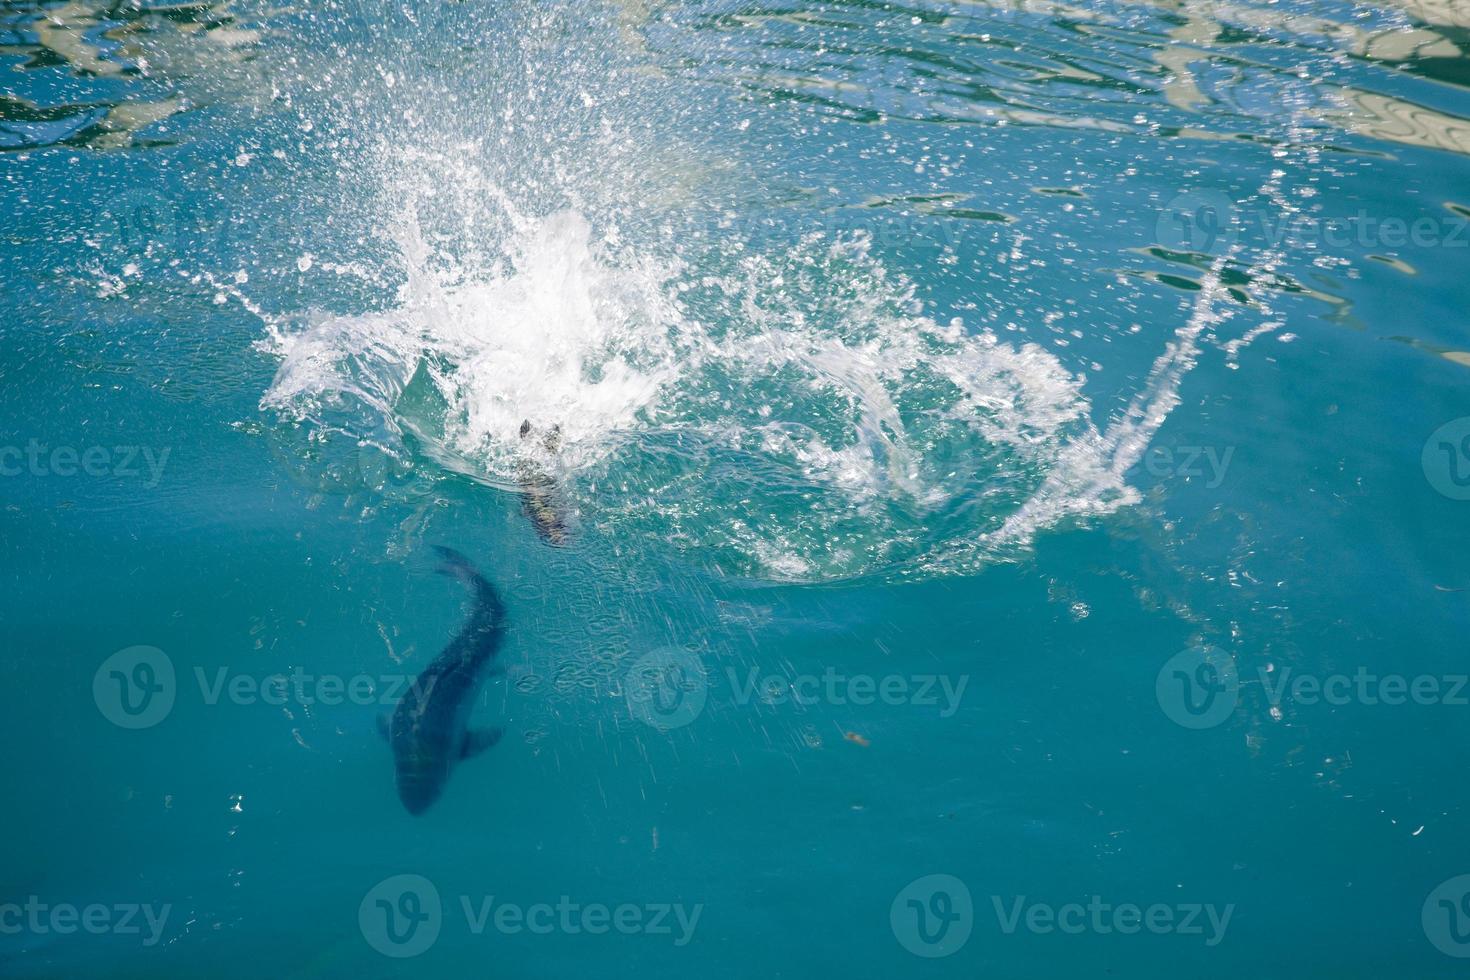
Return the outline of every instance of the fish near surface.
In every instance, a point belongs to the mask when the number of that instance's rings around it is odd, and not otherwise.
[[[564,506],[555,482],[541,462],[532,455],[524,455],[517,465],[517,477],[521,492],[522,509],[532,523],[539,536],[550,545],[558,547],[564,546],[571,536]],[[559,450],[561,442],[560,426],[553,426],[540,441],[546,452],[554,454]],[[520,438],[524,441],[530,438],[534,430],[528,418],[522,424],[519,431]]]

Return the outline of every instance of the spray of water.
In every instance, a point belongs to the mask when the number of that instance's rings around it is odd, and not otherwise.
[[[683,553],[732,573],[767,579],[822,580],[874,573],[920,575],[966,570],[1022,552],[1038,531],[1071,516],[1104,514],[1135,499],[1124,478],[1173,404],[1213,308],[1211,300],[1165,353],[1127,417],[1099,433],[1079,377],[1037,344],[1010,344],[958,320],[939,323],[926,312],[908,275],[881,262],[865,237],[815,233],[780,243],[729,232],[692,236],[675,233],[669,215],[707,214],[716,228],[724,211],[711,153],[676,127],[650,133],[664,90],[635,72],[545,74],[527,70],[535,54],[525,54],[498,82],[521,87],[467,132],[414,126],[379,143],[371,168],[373,217],[393,244],[390,270],[372,273],[398,282],[395,295],[375,310],[349,315],[315,312],[271,318],[267,346],[281,364],[262,406],[322,433],[373,444],[419,470],[454,471],[491,486],[515,490],[530,465],[554,482],[580,532]]]

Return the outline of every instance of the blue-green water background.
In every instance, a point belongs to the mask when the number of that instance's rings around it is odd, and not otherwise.
[[[1469,413],[1466,320],[1470,248],[1448,241],[1469,202],[1465,28],[1350,4],[1291,4],[1301,22],[1267,21],[1213,5],[1022,6],[716,3],[586,10],[474,4],[232,11],[260,33],[239,59],[208,53],[139,75],[88,73],[44,52],[21,10],[0,57],[10,143],[0,158],[0,443],[168,448],[163,477],[18,475],[0,481],[6,799],[0,845],[0,901],[170,904],[164,939],[25,933],[0,937],[0,971],[14,976],[925,976],[1458,976],[1464,967],[1426,937],[1420,906],[1439,883],[1470,871],[1467,705],[1286,704],[1274,718],[1257,669],[1448,676],[1470,670],[1470,504],[1440,492],[1420,458],[1431,432]],[[1178,329],[1199,314],[1204,271],[1222,255],[1239,285],[1153,444],[1232,451],[1219,481],[1141,464],[1128,473],[1139,503],[1040,530],[1019,555],[956,571],[784,583],[691,546],[628,545],[594,519],[565,551],[539,542],[515,495],[415,460],[436,482],[410,497],[303,476],[289,424],[260,404],[279,368],[259,313],[362,312],[386,302],[369,283],[300,270],[302,254],[378,265],[388,289],[398,283],[363,187],[371,148],[469,130],[501,111],[519,73],[572,91],[614,64],[632,76],[622,116],[685,135],[706,165],[650,172],[651,185],[686,183],[649,222],[677,239],[724,227],[775,253],[804,225],[875,230],[872,253],[911,281],[930,316],[1033,338],[1085,381],[1098,427],[1123,412]],[[425,545],[444,542],[472,556],[507,595],[511,633],[480,708],[508,737],[457,772],[438,807],[416,819],[399,806],[373,707],[204,703],[192,673],[381,675],[425,667],[464,615],[454,584],[432,575]],[[471,935],[456,911],[459,894],[513,901],[702,905],[690,943],[653,935]],[[1082,902],[1233,904],[1225,940],[1208,948],[1200,936],[1003,933],[990,901]],[[741,703],[728,677],[729,673],[943,675],[969,681],[951,717],[932,706]],[[627,658],[673,644],[696,648],[710,670],[708,705],[693,723],[665,733],[636,722],[612,688]],[[1433,244],[1264,242],[1254,216],[1280,217],[1262,187],[1277,168],[1327,216],[1430,217]],[[421,957],[395,961],[372,950],[359,927],[359,902],[381,879],[423,874],[447,900],[443,934]],[[109,654],[140,643],[165,650],[181,676],[176,707],[157,727],[125,732],[98,711],[92,677]],[[963,879],[975,900],[971,939],[944,959],[914,957],[890,928],[890,903],[910,881],[937,872]],[[1197,642],[1228,650],[1244,682],[1229,720],[1198,732],[1174,723],[1154,691],[1161,665]],[[155,102],[181,94],[184,111],[129,135],[16,124],[17,107]],[[1193,261],[1164,233],[1180,195],[1224,195],[1244,215],[1238,242],[1202,242]],[[1345,91],[1395,98],[1433,117],[1392,137],[1339,116]],[[1348,31],[1438,34],[1437,56],[1382,58]],[[1160,60],[1171,44],[1189,46],[1200,101],[1174,105]],[[150,28],[176,52],[204,42],[165,23]],[[1266,322],[1283,325],[1227,357],[1224,345]],[[507,150],[523,183],[545,151]],[[531,211],[567,205],[549,175]],[[368,93],[380,68],[414,81]],[[128,217],[161,197],[167,219]],[[965,216],[922,205],[949,193]]]

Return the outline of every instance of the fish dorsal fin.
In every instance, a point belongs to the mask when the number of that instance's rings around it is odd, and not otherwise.
[[[497,743],[503,735],[503,731],[497,728],[468,730],[461,745],[460,758],[467,759],[479,754]]]

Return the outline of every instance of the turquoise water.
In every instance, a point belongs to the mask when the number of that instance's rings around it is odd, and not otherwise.
[[[868,2],[118,4],[73,0],[0,9],[0,617],[8,789],[0,846],[0,972],[17,977],[778,976],[1460,977],[1470,956],[1469,690],[1470,300],[1470,8],[1463,3]],[[406,811],[379,724],[471,614],[462,585],[435,573],[434,544],[464,552],[504,600],[504,635],[464,708],[500,742],[456,765],[426,813]]]

